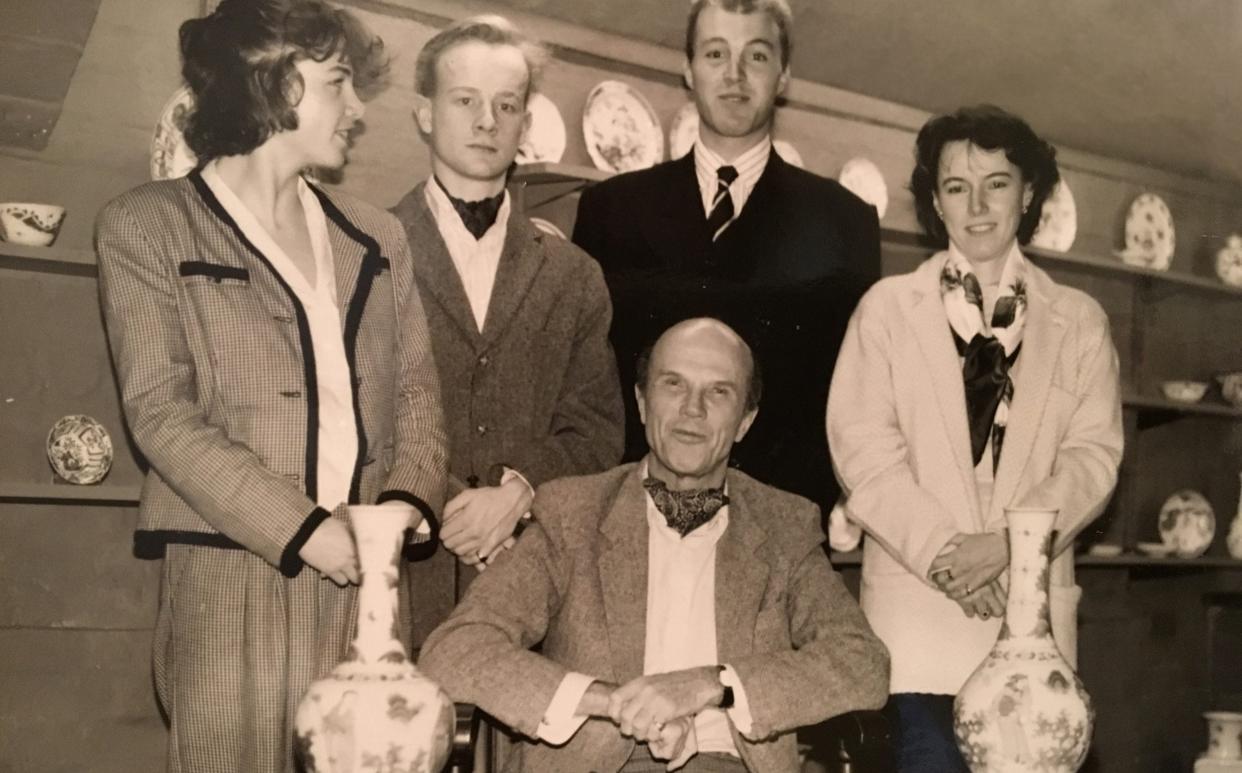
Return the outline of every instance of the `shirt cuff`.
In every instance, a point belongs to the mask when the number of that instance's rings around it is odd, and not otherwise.
[[[540,739],[554,746],[564,745],[575,734],[588,717],[576,713],[576,709],[591,684],[595,681],[594,677],[576,672],[570,672],[562,679],[539,724],[537,732]]]
[[[690,759],[698,753],[695,716],[689,718],[689,726],[688,735],[682,753],[677,757],[666,764],[666,771],[675,771],[687,764]]]
[[[721,684],[733,688],[734,705],[725,710],[730,720],[742,736],[749,736],[753,723],[753,719],[746,693],[741,681],[736,672],[730,665],[725,664],[720,672],[719,677]]]
[[[505,466],[504,471],[501,477],[500,485],[504,485],[510,481],[516,479],[520,480],[525,485],[533,500],[535,492],[529,481],[516,469]],[[528,511],[522,515],[523,520],[530,518],[530,512]]]

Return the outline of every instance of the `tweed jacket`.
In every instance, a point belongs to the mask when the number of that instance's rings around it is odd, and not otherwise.
[[[645,651],[648,550],[646,499],[635,463],[596,475],[558,480],[539,488],[535,501],[536,523],[474,583],[452,616],[428,639],[419,664],[458,701],[475,703],[525,736],[535,737],[540,719],[565,675],[572,670],[620,684],[642,675]],[[851,710],[880,707],[886,698],[888,656],[822,551],[818,509],[802,498],[765,486],[739,471],[729,470],[729,526],[717,546],[715,598],[719,660],[735,668],[750,705],[753,724],[748,738],[734,730],[734,741],[749,771],[799,771],[794,729]],[[525,741],[508,760],[506,770],[545,773],[620,770],[635,745],[607,720],[588,720],[564,747]],[[528,650],[542,640],[541,655]]]
[[[938,286],[943,252],[908,274],[884,279],[861,300],[843,343],[828,402],[827,427],[837,472],[848,495],[847,513],[866,529],[861,600],[869,620],[894,657],[892,691],[954,694],[995,642],[1001,621],[970,619],[925,578],[932,560],[954,534],[1004,530],[1006,506],[1046,506],[1058,509],[1056,552],[1050,576],[1053,632],[1066,658],[1075,659],[1076,608],[1079,592],[1074,583],[1071,543],[1075,535],[1102,511],[1115,485],[1123,444],[1118,361],[1104,310],[1085,293],[1057,284],[1037,266],[1027,265],[1028,307],[1022,348],[1011,374],[1015,391],[989,506],[981,507],[971,454],[963,378]]]
[[[766,396],[753,427],[732,452],[738,467],[761,480],[812,499],[823,508],[831,508],[839,494],[822,429],[824,405],[839,343],[858,299],[880,275],[878,220],[874,209],[835,182],[790,165],[774,151],[741,212],[715,242],[707,226],[692,154],[653,168],[616,176],[583,191],[572,238],[601,263],[615,307],[612,338],[618,359],[627,413],[626,460],[641,458],[647,445],[633,396],[636,355],[672,324],[694,316],[712,316],[724,320],[749,342],[761,367]]]
[[[96,233],[101,301],[128,425],[150,468],[143,489],[134,549],[140,557],[159,557],[169,541],[249,550],[292,577],[302,568],[297,552],[330,511],[315,504],[318,418],[314,358],[305,311],[291,289],[227,214],[196,171],[186,178],[145,184],[108,203],[98,217]],[[443,506],[446,447],[437,380],[420,298],[414,290],[408,247],[396,219],[350,196],[315,189],[327,217],[348,363],[352,376],[359,451],[351,483],[350,504],[402,498],[430,517]]]

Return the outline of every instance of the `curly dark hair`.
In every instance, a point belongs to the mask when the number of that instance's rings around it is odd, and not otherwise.
[[[352,13],[332,6],[322,0],[225,0],[208,16],[183,22],[179,31],[183,77],[194,96],[195,106],[187,119],[184,136],[201,163],[221,156],[249,154],[274,134],[297,127],[296,107],[304,87],[295,65],[306,58],[320,63],[338,54],[353,68],[353,83],[362,100],[371,97],[383,86],[388,64],[381,39],[371,33]]]
[[[993,105],[984,104],[960,108],[952,113],[935,117],[924,125],[917,136],[915,148],[915,163],[910,182],[918,220],[927,235],[942,247],[948,245],[948,234],[935,208],[934,195],[937,186],[941,152],[948,142],[963,140],[985,150],[1003,149],[1007,159],[1020,169],[1023,183],[1031,184],[1032,199],[1019,223],[1017,234],[1019,244],[1026,245],[1032,238],[1039,224],[1043,204],[1060,179],[1054,147],[1037,136],[1031,127],[1021,118]]]

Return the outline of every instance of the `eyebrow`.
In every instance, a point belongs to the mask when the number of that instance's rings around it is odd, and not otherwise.
[[[755,38],[746,42],[743,46],[743,48],[753,45],[760,45],[772,50],[776,50],[776,45],[771,41],[765,38]],[[706,46],[717,43],[723,43],[727,45],[728,41],[723,36],[716,36],[705,40],[697,45]]]
[[[339,73],[348,76],[353,76],[353,69],[348,65],[342,63],[338,63],[331,68],[334,73]]]

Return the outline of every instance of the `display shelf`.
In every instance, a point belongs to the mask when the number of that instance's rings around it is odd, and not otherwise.
[[[557,183],[589,183],[598,182],[611,177],[613,173],[582,165],[543,162],[518,166],[512,176],[512,180],[530,185]]]
[[[1187,403],[1172,401],[1162,397],[1135,394],[1131,393],[1123,396],[1123,406],[1143,411],[1209,416],[1237,419],[1242,419],[1242,409],[1224,403],[1208,402]]]
[[[97,272],[95,255],[92,251],[51,246],[47,247],[35,247],[4,242],[0,242],[0,268],[84,276],[95,276]]]
[[[1157,557],[1127,553],[1116,556],[1079,555],[1075,557],[1075,566],[1082,567],[1122,568],[1153,568],[1191,570],[1214,569],[1227,569],[1242,570],[1242,560],[1236,559],[1226,556],[1204,556],[1197,558]],[[862,550],[856,550],[847,552],[831,551],[830,559],[834,567],[856,567],[862,564]]]
[[[58,502],[90,504],[114,504],[133,505],[138,503],[140,494],[140,485],[113,485],[109,484],[89,485],[77,485],[65,483],[22,483],[2,482],[0,486],[0,502],[13,503],[54,503]]]

